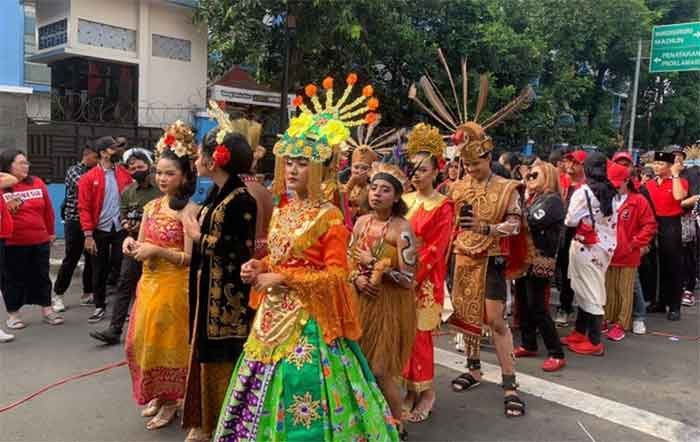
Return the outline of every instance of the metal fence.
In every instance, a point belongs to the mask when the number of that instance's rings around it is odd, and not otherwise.
[[[162,134],[162,129],[158,128],[119,125],[31,120],[28,124],[27,149],[28,157],[31,163],[31,174],[40,177],[48,183],[63,183],[67,168],[76,163],[80,158],[82,148],[88,141],[107,135],[116,137],[121,136],[126,137],[130,146],[139,146],[152,148]]]

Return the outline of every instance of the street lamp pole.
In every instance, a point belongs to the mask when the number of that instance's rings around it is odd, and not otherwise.
[[[632,98],[632,105],[630,119],[630,126],[628,142],[628,149],[631,154],[633,150],[634,135],[636,118],[636,113],[638,89],[639,81],[642,50],[642,42],[641,37],[638,42],[635,72],[633,87]]]
[[[288,10],[285,20],[285,28],[284,37],[285,53],[281,96],[280,111],[280,133],[284,132],[287,128],[289,119],[288,112],[288,100],[289,78],[289,71],[291,39],[291,33],[296,27],[295,17],[289,14]]]

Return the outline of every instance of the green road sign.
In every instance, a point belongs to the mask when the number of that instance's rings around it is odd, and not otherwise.
[[[700,70],[700,22],[690,22],[678,24],[658,26],[653,27],[650,58],[650,73],[662,72],[685,71]]]

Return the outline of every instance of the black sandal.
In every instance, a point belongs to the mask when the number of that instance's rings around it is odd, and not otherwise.
[[[467,372],[458,376],[458,377],[451,381],[452,389],[456,392],[461,392],[469,390],[474,388],[480,385],[480,380],[477,380],[471,373]]]
[[[505,416],[509,418],[520,417],[524,416],[526,412],[525,404],[519,396],[515,394],[509,394],[504,397],[504,410]]]
[[[407,441],[408,439],[408,433],[405,427],[405,424],[402,429],[400,424],[395,424],[395,426],[399,436],[399,440],[403,441]]]

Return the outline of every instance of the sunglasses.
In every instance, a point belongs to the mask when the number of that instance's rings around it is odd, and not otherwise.
[[[537,179],[539,175],[539,173],[537,172],[533,172],[526,175],[526,180],[528,181],[532,181]]]

